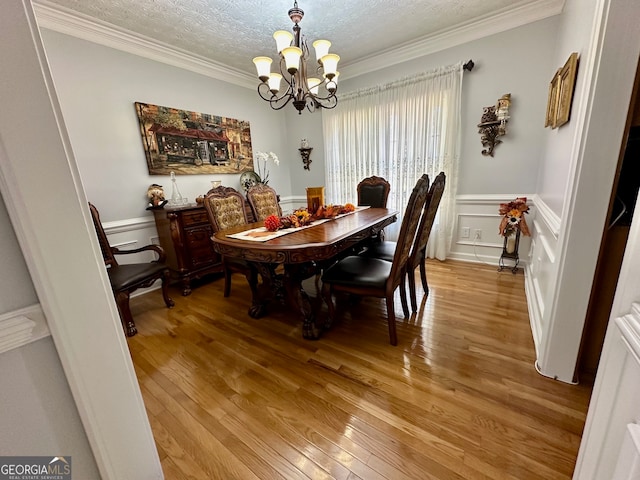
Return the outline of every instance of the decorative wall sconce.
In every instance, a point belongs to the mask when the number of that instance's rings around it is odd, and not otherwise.
[[[310,154],[313,148],[309,146],[307,139],[302,139],[301,143],[301,147],[299,149],[302,159],[304,165],[304,169],[310,170],[310,164],[312,161],[310,158]]]
[[[502,96],[497,102],[495,106],[484,107],[481,119],[481,123],[478,124],[479,132],[481,135],[481,144],[486,148],[482,151],[482,155],[494,157],[494,148],[502,142],[498,137],[506,135],[507,132],[506,125],[509,119],[509,109],[511,102],[511,93]]]

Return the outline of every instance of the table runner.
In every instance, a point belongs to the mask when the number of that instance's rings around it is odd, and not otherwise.
[[[233,234],[226,235],[227,237],[241,240],[257,242],[264,242],[269,240],[315,226],[328,221],[337,219],[371,207],[367,206],[359,206],[352,212],[341,214],[329,219],[321,219],[315,220],[308,225],[292,228],[282,229],[271,232],[264,227],[260,227]]]

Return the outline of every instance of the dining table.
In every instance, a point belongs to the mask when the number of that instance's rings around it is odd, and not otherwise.
[[[214,250],[223,256],[242,259],[255,268],[262,278],[262,288],[252,284],[252,302],[248,314],[253,318],[259,318],[267,314],[267,306],[272,299],[284,296],[302,322],[302,334],[305,339],[318,339],[325,326],[318,324],[309,296],[303,288],[303,281],[313,276],[338,259],[353,252],[356,247],[372,237],[376,237],[384,228],[397,220],[398,210],[384,208],[356,207],[356,211],[328,219],[317,220],[306,226],[271,232],[267,232],[262,221],[215,232],[212,238]]]

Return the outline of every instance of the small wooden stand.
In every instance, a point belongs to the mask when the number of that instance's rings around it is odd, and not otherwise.
[[[505,264],[505,259],[508,259],[514,261],[514,265],[511,269],[513,274],[517,273],[519,261],[518,249],[519,247],[520,229],[516,229],[514,234],[504,236],[503,251],[499,260],[499,267],[498,271],[502,271],[503,269],[508,268]],[[512,241],[512,237],[515,237]]]

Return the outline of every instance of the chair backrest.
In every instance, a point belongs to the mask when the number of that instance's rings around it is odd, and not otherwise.
[[[118,264],[105,232],[101,223],[99,213],[95,206],[89,202],[88,203],[94,225],[99,242],[102,252],[105,265],[110,266],[117,266]]]
[[[407,263],[418,225],[429,191],[429,177],[425,173],[417,182],[407,203],[403,216],[401,227],[398,236],[389,279],[388,287],[395,288],[403,278],[403,271]]]
[[[208,191],[204,199],[204,205],[211,223],[215,231],[225,230],[232,227],[249,223],[246,211],[244,207],[244,198],[239,192],[231,187],[219,186]]]
[[[425,249],[434,223],[435,218],[445,187],[446,176],[444,172],[440,172],[436,177],[431,185],[416,235],[414,244],[408,261],[408,265],[414,267],[422,260],[422,253]]]
[[[256,221],[262,221],[271,215],[282,216],[282,211],[278,201],[277,194],[275,190],[267,185],[259,183],[250,187],[246,193],[246,196]]]
[[[358,205],[365,206],[370,206],[376,208],[385,208],[387,204],[387,200],[390,192],[390,184],[386,179],[376,176],[372,176],[364,179],[359,183],[357,187]]]

